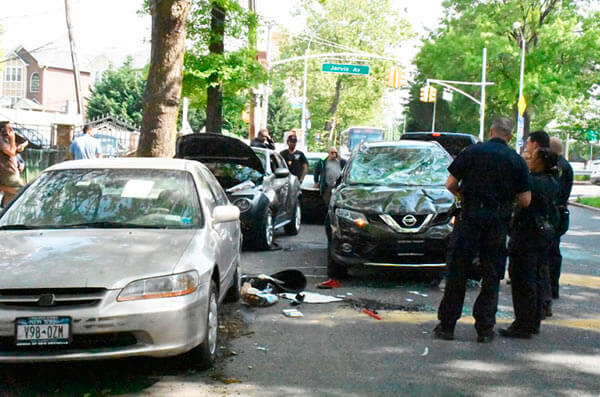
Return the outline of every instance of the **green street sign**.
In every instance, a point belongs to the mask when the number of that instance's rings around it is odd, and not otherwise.
[[[322,63],[322,72],[331,73],[336,73],[358,75],[368,75],[370,71],[370,65],[362,65],[342,64],[326,63]]]

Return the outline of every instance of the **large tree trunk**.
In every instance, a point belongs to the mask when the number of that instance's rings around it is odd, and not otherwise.
[[[221,133],[223,121],[222,116],[222,98],[223,94],[222,83],[219,79],[218,75],[214,74],[209,77],[209,85],[207,89],[206,132]],[[211,40],[209,46],[209,50],[211,54],[224,54],[225,10],[219,6],[217,2],[213,2],[211,10]]]
[[[141,157],[170,157],[173,153],[178,109],[181,93],[183,68],[184,46],[187,16],[190,6],[190,0],[150,0],[150,9],[152,17],[152,36],[151,59],[147,83],[145,88],[143,104],[143,114],[140,139],[137,155]]]

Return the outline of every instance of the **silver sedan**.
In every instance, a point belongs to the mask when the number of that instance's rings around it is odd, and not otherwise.
[[[207,168],[195,161],[168,159],[131,159],[66,161],[46,170],[16,198],[0,217],[0,362],[60,361],[140,356],[164,357],[185,353],[203,366],[209,366],[214,359],[218,334],[218,306],[224,300],[237,300],[239,296],[241,234],[238,208],[230,204],[219,184]]]

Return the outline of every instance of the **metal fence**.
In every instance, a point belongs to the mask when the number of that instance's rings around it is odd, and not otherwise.
[[[45,169],[57,163],[64,161],[68,151],[63,149],[29,149],[29,148],[20,154],[25,162],[25,168],[21,175],[25,182],[31,181]]]

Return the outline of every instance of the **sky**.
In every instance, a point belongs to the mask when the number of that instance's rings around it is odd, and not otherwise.
[[[76,44],[81,56],[88,59],[103,53],[121,55],[133,53],[149,46],[151,27],[150,17],[146,15],[138,16],[142,0],[71,0],[71,12]],[[46,49],[68,50],[67,30],[65,21],[64,0],[0,0],[0,23],[3,33],[0,37],[0,48],[6,52],[21,45],[30,50],[42,46]],[[424,28],[434,28],[442,14],[441,0],[393,0],[397,7],[406,7],[416,32],[425,33]],[[295,6],[300,0],[256,0],[257,12],[267,19],[275,20],[284,26],[303,25],[293,20],[290,15]]]

